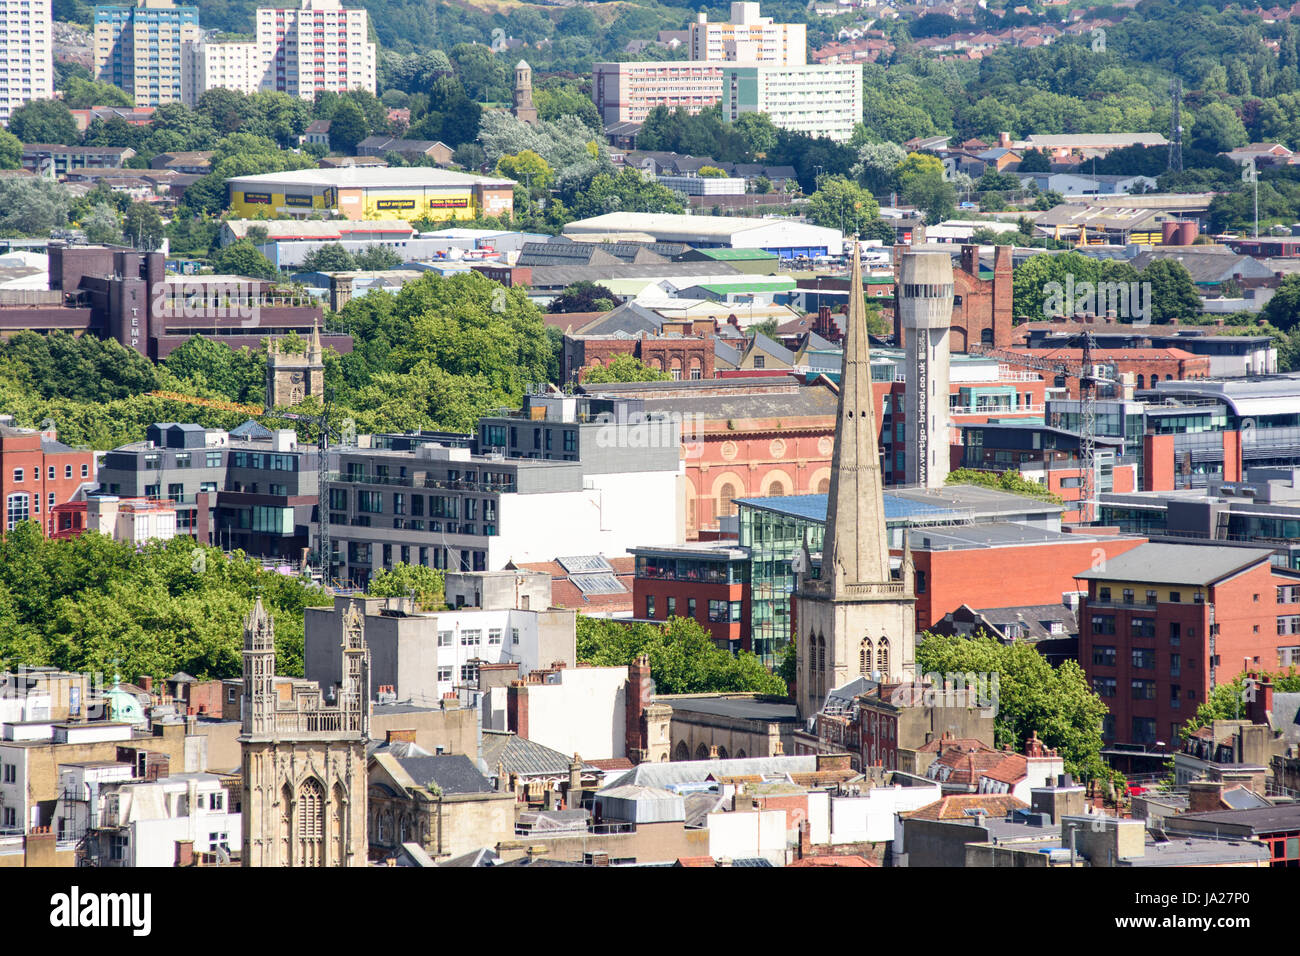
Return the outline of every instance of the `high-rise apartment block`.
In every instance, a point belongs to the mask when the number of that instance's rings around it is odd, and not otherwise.
[[[4,33],[0,46],[0,116],[0,122],[7,123],[12,112],[33,99],[52,98],[53,84],[50,0],[0,0],[0,32]]]
[[[593,99],[605,123],[643,122],[651,110],[659,106],[694,113],[721,103],[724,118],[734,120],[744,113],[766,113],[776,127],[846,142],[862,116],[863,85],[861,65],[806,65],[806,32],[803,24],[773,24],[770,18],[759,18],[757,3],[732,3],[731,23],[710,23],[702,17],[691,28],[691,59],[687,61],[654,61],[593,64]]]
[[[204,91],[216,88],[228,89],[251,95],[260,91],[264,70],[257,42],[230,42],[210,43],[198,41],[184,43],[182,50],[183,75],[182,88],[182,101],[189,106],[194,106]]]
[[[376,88],[376,46],[368,40],[368,13],[363,9],[345,9],[338,0],[303,0],[301,8],[258,8],[257,13],[257,44],[263,71],[261,88],[310,99],[322,91],[341,92],[350,89],[363,89],[374,92]]]
[[[690,26],[690,59],[698,61],[721,61],[773,65],[802,65],[806,63],[806,25],[801,23],[779,24],[759,15],[759,2],[732,2],[730,22],[716,23],[708,22],[706,13],[698,14],[698,21]]]
[[[94,22],[96,80],[117,86],[133,96],[136,107],[183,101],[183,49],[185,43],[200,40],[198,6],[178,6],[170,0],[138,0],[132,5],[96,6]]]

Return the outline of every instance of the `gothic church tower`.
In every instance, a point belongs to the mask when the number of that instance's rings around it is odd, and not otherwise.
[[[266,361],[265,408],[268,413],[277,407],[291,407],[299,404],[309,395],[324,396],[324,370],[323,351],[318,325],[314,323],[311,336],[304,353],[291,353],[283,351],[273,337],[268,343]]]
[[[360,616],[354,607],[345,614],[342,645],[343,679],[336,706],[327,705],[317,684],[306,680],[277,681],[275,677],[274,623],[258,598],[245,623],[243,660],[244,678],[242,753],[243,866],[312,867],[365,866],[367,862],[366,753],[370,718],[369,657]]]
[[[901,580],[892,580],[885,516],[862,282],[860,251],[855,241],[850,282],[851,297],[843,351],[843,361],[820,577],[814,579],[806,570],[796,584],[795,617],[800,715],[806,719],[820,711],[827,692],[861,675],[884,683],[911,680],[914,672],[915,602],[910,551],[905,548]]]

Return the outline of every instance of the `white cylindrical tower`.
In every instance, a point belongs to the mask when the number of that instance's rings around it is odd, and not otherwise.
[[[897,306],[905,339],[905,456],[904,483],[926,487],[941,487],[950,469],[949,408],[949,335],[954,297],[954,283],[951,256],[945,252],[904,252],[901,258],[897,287]]]

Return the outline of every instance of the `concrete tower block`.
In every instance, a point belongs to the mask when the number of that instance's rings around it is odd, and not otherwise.
[[[905,484],[927,487],[941,487],[949,471],[949,377],[950,354],[949,335],[953,305],[954,285],[951,257],[948,253],[905,252],[901,259],[898,284],[898,310],[906,341],[905,427],[906,443]]]

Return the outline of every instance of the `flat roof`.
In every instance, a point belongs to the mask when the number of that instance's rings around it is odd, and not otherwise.
[[[743,560],[748,558],[748,551],[738,546],[714,541],[691,541],[680,544],[635,546],[627,549],[631,555],[647,555],[651,554],[683,557],[712,558],[720,561]]]
[[[299,185],[306,184],[324,186],[372,188],[391,188],[432,186],[515,185],[514,181],[503,177],[486,177],[429,167],[367,167],[316,168],[229,178],[227,184],[252,185]]]
[[[1112,541],[1125,536],[1108,536],[1103,539],[1099,536],[1055,531],[1035,526],[1011,522],[992,522],[975,525],[912,529],[908,531],[912,550],[930,550],[934,551],[974,549],[1022,545],[1059,544],[1077,542]]]
[[[1077,579],[1107,581],[1115,580],[1159,584],[1181,584],[1205,586],[1259,563],[1270,561],[1273,551],[1268,549],[1241,548],[1212,544],[1192,544],[1147,543],[1107,559],[1105,570],[1089,570],[1076,575]]]
[[[974,485],[951,485],[936,489],[908,488],[894,488],[883,492],[886,522],[904,522],[910,519],[940,521],[966,519],[976,516],[1000,516],[1021,515],[1028,512],[1058,514],[1064,510],[1063,506],[1032,498]],[[736,503],[822,523],[827,519],[828,494],[802,495],[736,499]]]
[[[696,697],[658,697],[655,699],[678,710],[751,720],[793,722],[798,720],[797,706],[792,703],[703,695]]]

